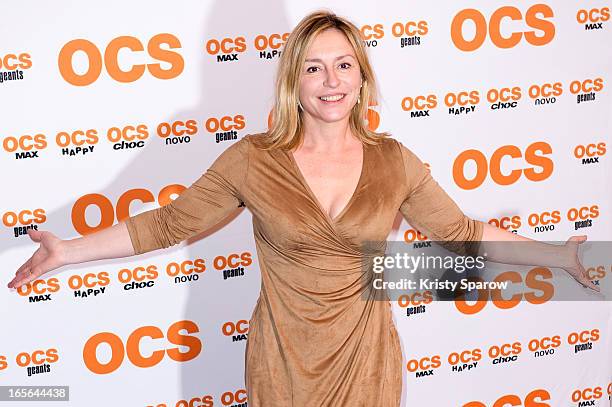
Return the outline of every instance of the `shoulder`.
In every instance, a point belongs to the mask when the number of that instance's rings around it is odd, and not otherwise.
[[[393,154],[394,152],[399,150],[398,145],[398,141],[394,138],[388,134],[384,134],[377,138],[375,145],[371,142],[365,144],[373,149],[378,151],[386,157],[389,157],[389,154]]]
[[[381,138],[379,148],[384,152],[386,156],[400,156],[402,161],[406,164],[418,158],[416,154],[408,147],[404,143],[391,136]]]
[[[400,141],[393,138],[394,139],[389,140],[389,144],[392,145],[395,150],[395,156],[402,167],[405,181],[411,191],[415,185],[421,182],[421,181],[431,175],[429,169],[415,152],[403,142]]]
[[[244,158],[250,155],[251,146],[253,143],[253,138],[259,136],[258,134],[247,134],[238,140],[234,142],[226,148],[224,150],[222,154],[228,156],[241,156]]]
[[[224,147],[215,160],[213,168],[227,167],[244,168],[248,167],[251,147],[250,146],[251,142],[248,134],[240,139]]]
[[[417,154],[409,147],[405,143],[395,139],[393,139],[393,143],[394,147],[400,155],[405,167],[408,168],[421,165],[422,162]]]

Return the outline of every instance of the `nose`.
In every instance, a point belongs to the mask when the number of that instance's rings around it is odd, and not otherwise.
[[[331,87],[333,88],[338,86],[339,85],[339,81],[336,72],[332,69],[326,69],[327,75],[324,82],[324,86]]]

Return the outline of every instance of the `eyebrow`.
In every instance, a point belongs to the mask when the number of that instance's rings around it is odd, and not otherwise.
[[[354,59],[356,58],[354,56],[350,54],[345,54],[347,55],[340,56],[334,59],[337,60],[347,57],[350,57]],[[305,62],[322,62],[322,60],[320,59],[314,58],[316,59],[306,59]]]

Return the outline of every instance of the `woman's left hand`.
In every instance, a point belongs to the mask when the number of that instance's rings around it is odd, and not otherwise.
[[[599,286],[595,285],[588,277],[586,271],[580,261],[578,255],[578,246],[588,239],[586,235],[580,235],[578,236],[571,236],[566,243],[565,246],[568,252],[568,258],[567,265],[562,268],[568,272],[571,276],[584,286],[599,292],[601,291]]]

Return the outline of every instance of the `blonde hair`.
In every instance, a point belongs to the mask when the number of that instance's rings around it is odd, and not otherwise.
[[[311,13],[301,20],[289,36],[280,57],[277,73],[275,95],[275,101],[272,113],[272,122],[268,131],[260,136],[254,138],[254,144],[263,149],[291,149],[301,143],[303,138],[303,118],[298,107],[299,97],[299,85],[302,68],[306,58],[306,52],[316,35],[327,29],[338,29],[344,34],[354,50],[360,68],[363,85],[360,89],[360,103],[355,104],[351,111],[349,120],[350,128],[354,135],[364,143],[371,144],[378,144],[384,137],[389,137],[388,133],[378,133],[369,129],[365,121],[369,104],[376,104],[378,95],[374,73],[371,65],[358,28],[351,22],[328,11],[323,10]]]

